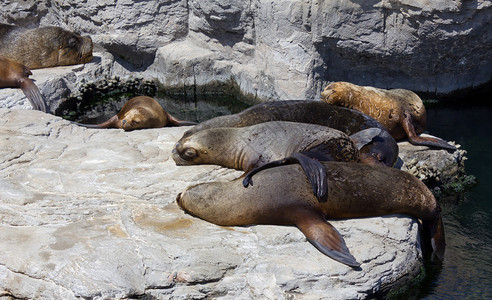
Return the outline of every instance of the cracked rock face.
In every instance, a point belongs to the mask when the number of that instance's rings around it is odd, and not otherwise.
[[[175,203],[176,195],[191,184],[214,180],[232,180],[243,173],[214,166],[177,167],[170,157],[172,147],[187,128],[177,127],[126,132],[117,129],[93,130],[78,127],[60,118],[37,111],[0,109],[0,230],[0,295],[21,298],[53,298],[74,299],[80,297],[122,298],[146,295],[158,298],[200,298],[211,296],[226,299],[267,297],[279,299],[295,297],[343,299],[359,298],[405,285],[420,273],[422,258],[418,234],[418,222],[408,216],[396,215],[372,218],[331,221],[344,237],[352,253],[362,264],[362,271],[356,271],[325,256],[314,248],[297,228],[276,226],[220,227],[185,214]]]
[[[0,3],[0,22],[29,26],[57,25],[91,35],[94,42],[113,54],[121,65],[119,72],[144,72],[166,84],[188,84],[196,80],[198,84],[206,84],[213,80],[235,79],[245,93],[251,93],[265,99],[318,99],[323,88],[331,81],[345,81],[384,88],[404,88],[419,92],[446,94],[463,89],[476,87],[491,81],[492,51],[491,2],[486,0],[468,1],[459,0],[413,1],[302,1],[298,0],[280,1],[218,1],[214,0],[162,1],[51,1],[15,0]]]

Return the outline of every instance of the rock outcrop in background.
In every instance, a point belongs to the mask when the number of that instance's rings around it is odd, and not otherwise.
[[[169,85],[195,82],[199,84],[232,78],[238,82],[243,91],[265,99],[291,99],[319,98],[320,91],[331,81],[345,81],[384,88],[405,88],[420,92],[446,94],[462,89],[473,88],[490,82],[492,75],[492,2],[485,0],[469,1],[449,0],[427,1],[394,1],[390,0],[370,1],[218,1],[214,0],[150,1],[39,1],[4,1],[0,5],[0,22],[30,26],[56,25],[91,35],[94,41],[113,54],[116,60],[113,73],[123,75],[137,71]]]

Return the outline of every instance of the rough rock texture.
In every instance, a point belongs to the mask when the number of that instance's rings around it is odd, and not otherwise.
[[[226,299],[245,299],[262,297],[271,299],[300,298],[358,299],[406,285],[421,272],[422,258],[418,234],[418,222],[410,217],[399,215],[362,219],[332,221],[344,237],[352,253],[362,264],[362,270],[356,271],[325,256],[315,249],[295,227],[259,226],[227,228],[216,226],[183,213],[175,203],[175,196],[190,184],[213,180],[231,180],[242,173],[214,166],[177,167],[170,157],[172,147],[187,127],[167,128],[126,132],[117,129],[93,130],[78,127],[60,118],[37,111],[0,109],[0,243],[0,296],[41,299],[52,298],[122,298],[146,295],[161,298],[200,298],[211,296]]]
[[[118,73],[140,71],[167,84],[199,83],[234,78],[245,92],[255,94],[262,98],[319,98],[320,91],[331,81],[345,81],[384,88],[405,88],[420,92],[443,94],[484,84],[492,79],[492,2],[488,0],[466,1],[462,0],[414,1],[401,0],[397,1],[382,0],[372,1],[310,1],[306,0],[274,1],[218,1],[214,0],[122,1],[55,1],[13,0],[0,3],[0,21],[28,26],[47,25],[58,25],[91,35],[96,42],[115,55],[118,62]]]

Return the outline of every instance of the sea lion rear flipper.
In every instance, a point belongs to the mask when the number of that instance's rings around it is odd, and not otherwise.
[[[324,254],[335,260],[344,264],[355,268],[360,267],[360,265],[353,256],[346,245],[344,240],[340,233],[317,212],[305,209],[305,210],[300,209],[290,213],[294,214],[294,222],[298,228],[302,231],[311,244]]]
[[[26,78],[22,78],[19,83],[21,89],[26,96],[30,102],[34,109],[39,110],[47,113],[47,109],[46,104],[37,86],[30,79]]]
[[[168,119],[169,123],[175,126],[193,126],[198,124],[198,123],[190,121],[181,120],[176,118],[170,114],[166,112],[167,114]]]
[[[405,113],[402,123],[403,128],[407,135],[409,142],[414,145],[420,145],[424,146],[442,148],[448,150],[455,151],[456,147],[450,144],[443,140],[435,138],[418,136],[415,131],[411,118],[410,114]]]
[[[380,135],[382,131],[380,128],[373,127],[375,128],[370,128],[362,130],[350,136],[350,138],[355,144],[358,150],[359,150],[364,146],[372,142],[375,137]]]
[[[445,247],[445,241],[444,228],[441,216],[440,214],[436,219],[431,221],[425,220],[423,222],[424,232],[429,235],[431,241],[431,245],[433,250],[433,254],[440,260],[443,261],[444,257]]]
[[[243,186],[247,188],[249,185],[253,185],[252,176],[262,170],[283,165],[298,163],[300,164],[312,186],[315,195],[319,202],[327,202],[328,188],[327,184],[326,171],[323,165],[315,158],[320,158],[316,153],[306,152],[302,153],[293,153],[290,157],[268,163],[253,169],[246,174],[243,180]],[[323,156],[324,160],[328,160],[328,157]],[[313,155],[312,159],[307,155]]]

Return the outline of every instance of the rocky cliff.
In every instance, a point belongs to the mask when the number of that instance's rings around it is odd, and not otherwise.
[[[194,82],[200,83],[234,78],[245,92],[252,93],[262,98],[319,98],[320,91],[329,81],[346,81],[385,88],[405,88],[420,92],[446,94],[458,90],[476,87],[492,79],[492,2],[485,0],[392,1],[388,0],[368,1],[232,1],[198,0],[138,1],[23,1],[14,1],[0,3],[0,21],[28,26],[57,25],[91,35],[96,42],[115,55],[117,60],[115,72],[122,75],[137,71],[171,85]]]

